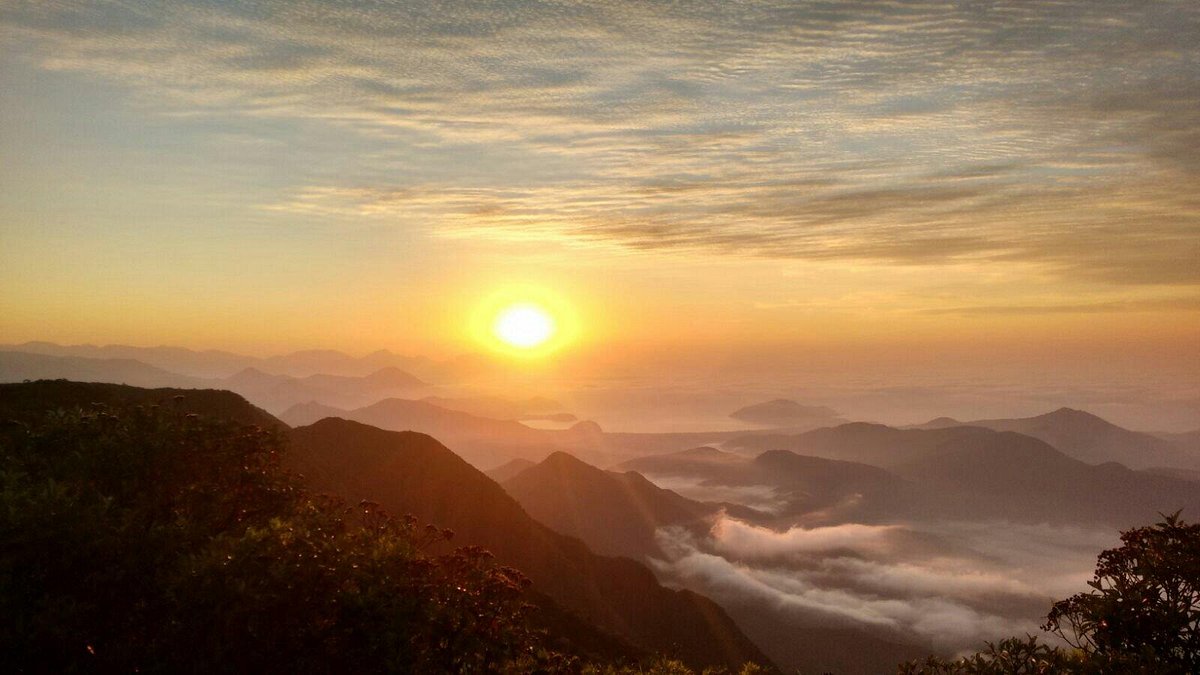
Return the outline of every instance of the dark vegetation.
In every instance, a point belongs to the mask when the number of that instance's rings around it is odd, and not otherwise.
[[[515,570],[493,565],[483,549],[465,548],[433,557],[422,552],[451,534],[408,518],[392,518],[371,503],[350,507],[334,499],[307,495],[280,466],[280,436],[257,427],[236,426],[161,407],[96,408],[55,412],[29,423],[8,422],[3,431],[0,482],[0,646],[6,667],[25,672],[99,671],[104,672],[286,672],[471,671],[495,669],[517,661],[551,665],[562,658],[539,649],[539,637],[526,626],[521,592],[528,582]]]

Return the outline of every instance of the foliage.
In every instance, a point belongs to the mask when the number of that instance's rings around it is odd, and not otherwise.
[[[1012,637],[997,643],[987,643],[986,649],[976,654],[955,660],[946,660],[931,656],[923,662],[914,662],[901,665],[898,671],[901,675],[1043,675],[1055,673],[1074,672],[1079,666],[1079,660],[1075,655],[1038,641],[1036,636],[1028,636],[1024,639]]]
[[[1144,669],[1160,673],[1200,673],[1200,524],[1184,524],[1177,513],[1152,526],[1133,529],[1122,533],[1122,547],[1101,553],[1094,578],[1089,584],[1094,590],[1055,603],[1044,628],[1061,636],[1071,645],[1086,652],[1098,663],[1126,670]]]
[[[0,661],[15,672],[73,671],[474,672],[516,669],[552,672],[571,666],[570,660],[539,648],[538,636],[525,625],[522,592],[528,582],[516,570],[495,566],[485,551],[472,547],[433,557],[428,547],[451,537],[449,532],[388,516],[370,503],[351,508],[335,500],[307,495],[280,466],[280,438],[255,427],[233,427],[154,406],[119,410],[61,411],[31,422],[9,423],[0,433],[0,616]]]
[[[1105,674],[1109,673],[1182,674],[1200,672],[1200,525],[1184,523],[1177,513],[1152,526],[1137,528],[1122,533],[1122,547],[1105,551],[1099,557],[1094,578],[1089,584],[1093,590],[1055,603],[1042,628],[1062,638],[1072,649],[1068,650],[1039,643],[1036,637],[1006,639],[975,655],[952,661],[931,657],[925,661],[905,664],[898,669],[902,675],[1045,673]]]

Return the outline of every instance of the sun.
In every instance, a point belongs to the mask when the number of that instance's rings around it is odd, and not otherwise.
[[[557,330],[556,322],[548,311],[534,303],[524,302],[507,306],[496,315],[491,329],[496,338],[510,346],[521,350],[533,349],[542,345],[554,337]]]

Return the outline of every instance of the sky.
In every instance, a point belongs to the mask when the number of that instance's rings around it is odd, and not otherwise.
[[[560,355],[601,363],[667,353],[682,363],[799,361],[828,368],[921,368],[936,362],[982,373],[1002,362],[1014,372],[1138,373],[1148,379],[1200,375],[1200,5],[1191,0],[1150,2],[736,2],[93,2],[1,1],[0,21],[0,343],[32,340],[221,348],[259,354],[311,347],[449,354],[480,349],[470,317],[495,294],[549,294],[568,309],[577,330]]]

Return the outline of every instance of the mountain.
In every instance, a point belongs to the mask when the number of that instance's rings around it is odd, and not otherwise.
[[[10,351],[0,351],[0,381],[11,382],[45,379],[65,379],[83,382],[101,382],[120,383],[143,387],[178,387],[199,388],[207,384],[202,380],[179,375],[128,358],[107,358],[103,359],[45,355]]]
[[[165,387],[225,389],[241,394],[263,408],[278,412],[300,403],[315,401],[334,406],[354,407],[396,395],[408,395],[427,390],[429,385],[412,375],[395,367],[385,367],[361,377],[320,374],[298,378],[286,375],[271,374],[254,367],[247,367],[230,376],[221,378],[201,378],[182,375],[127,358],[98,358],[67,356],[56,356],[19,352],[0,352],[0,381],[18,381],[38,379],[66,379],[70,380],[121,383],[144,387]]]
[[[1001,431],[1012,431],[1041,439],[1071,456],[1088,463],[1118,462],[1134,468],[1161,466],[1200,469],[1200,452],[1186,450],[1175,443],[1150,434],[1124,429],[1088,412],[1067,408],[1061,408],[1050,413],[1028,418],[975,420],[965,424]]]
[[[707,534],[720,510],[742,520],[748,519],[733,506],[694,501],[654,485],[636,472],[603,471],[564,453],[557,453],[503,483],[503,487],[535,518],[562,533],[580,537],[593,550],[666,560],[669,553],[660,549],[653,534],[658,528],[672,526],[686,528],[699,540]],[[886,672],[901,662],[928,652],[928,648],[897,644],[858,630],[820,627],[787,612],[776,612],[755,603],[726,599],[725,609],[777,664],[804,672]],[[730,461],[722,461],[720,451],[704,448],[674,455],[686,465],[708,457],[710,466],[730,467]],[[803,465],[806,459],[787,453],[768,453],[758,471],[789,471],[787,454]],[[754,460],[737,457],[725,459],[755,467]],[[650,463],[668,458],[648,456]]]
[[[749,495],[754,487],[769,490],[768,494],[756,494],[747,504],[761,509],[765,508],[786,520],[794,516],[805,515],[809,524],[843,521],[852,518],[858,520],[877,520],[906,508],[913,488],[893,473],[862,463],[799,455],[785,450],[766,451],[754,457],[704,447],[677,453],[644,457],[622,463],[616,468],[643,472],[650,480],[669,485],[672,479],[689,479],[700,482],[697,490],[721,494],[716,488],[742,489]],[[751,516],[749,520],[762,520]]]
[[[27,342],[21,344],[2,347],[7,350],[50,356],[98,359],[119,359],[136,360],[160,369],[192,377],[207,378],[225,377],[258,361],[253,357],[215,350],[195,351],[183,348],[163,346],[155,347],[136,347],[120,345],[62,345],[46,342]]]
[[[0,384],[0,418],[21,418],[49,410],[79,408],[90,409],[98,405],[110,406],[125,405],[155,405],[177,410],[269,429],[285,430],[288,426],[235,393],[219,390],[159,388],[149,389],[117,384],[78,382],[59,380],[44,380],[17,384]]]
[[[121,345],[62,345],[46,342],[27,342],[16,345],[0,346],[4,350],[51,356],[102,359],[125,359],[136,360],[161,369],[194,377],[213,379],[225,378],[241,370],[252,367],[273,374],[280,374],[299,378],[321,373],[351,377],[363,377],[385,368],[395,368],[440,381],[454,381],[454,371],[461,368],[459,359],[438,362],[425,357],[409,357],[382,350],[358,357],[333,350],[309,350],[263,358],[216,350],[199,351],[170,346],[140,347]]]
[[[915,517],[1003,518],[1025,522],[1085,522],[1127,527],[1152,520],[1156,515],[1182,509],[1187,513],[1200,512],[1200,492],[1192,482],[1130,469],[1117,463],[1090,465],[1071,457],[1039,439],[1012,432],[999,432],[981,427],[967,426],[933,430],[892,428],[881,425],[857,423],[792,435],[747,436],[729,441],[730,446],[748,450],[776,448],[821,457],[867,463],[879,466],[914,484],[916,500],[897,502]]]
[[[637,559],[661,555],[661,550],[655,540],[655,532],[659,527],[675,525],[707,531],[710,519],[722,507],[694,501],[658,487],[636,472],[616,473],[596,468],[564,452],[555,452],[541,462],[502,482],[502,487],[536,519],[559,532],[578,537],[600,554],[621,555]]]
[[[347,410],[314,404],[295,405],[280,416],[293,425],[309,424],[324,417],[338,417],[357,421],[384,429],[396,431],[416,431],[432,435],[444,441],[457,453],[478,467],[496,466],[516,458],[539,459],[558,449],[587,452],[603,449],[605,433],[593,422],[581,421],[566,430],[549,430],[535,429],[516,421],[482,417],[465,412],[443,408],[426,400],[388,398],[368,406]]]
[[[479,396],[455,398],[436,396],[428,396],[420,399],[444,409],[462,411],[478,416],[502,420],[540,419],[564,414],[562,405],[556,401],[543,397],[532,397],[524,399],[511,399],[495,396]],[[568,415],[571,421],[575,418]]]
[[[241,394],[270,410],[282,411],[299,404],[315,401],[332,406],[355,407],[399,394],[409,394],[427,389],[429,385],[411,374],[394,367],[385,367],[364,376],[350,376],[318,374],[298,378],[286,375],[271,374],[250,366],[227,378],[217,380],[214,384]]]
[[[387,431],[351,421],[331,418],[291,431],[292,449],[288,460],[315,488],[339,494],[352,502],[362,499],[375,501],[394,514],[414,514],[423,521],[454,529],[456,543],[486,546],[503,563],[519,568],[533,580],[534,588],[580,617],[646,649],[675,654],[692,666],[721,665],[735,668],[746,661],[768,662],[765,656],[744,636],[723,610],[706,598],[687,591],[672,591],[660,586],[649,569],[629,559],[598,556],[577,539],[557,533],[534,520],[502,488],[431,437],[421,433]]]
[[[536,465],[534,461],[522,458],[517,458],[485,472],[485,474],[495,482],[502,484],[509,479]]]
[[[921,424],[911,425],[903,428],[932,430],[941,429],[959,426],[963,426],[965,423],[950,417],[941,416],[933,419]]]
[[[731,413],[730,417],[743,421],[766,426],[796,428],[812,428],[845,422],[836,411],[828,407],[804,405],[790,399],[777,399],[741,408]]]

